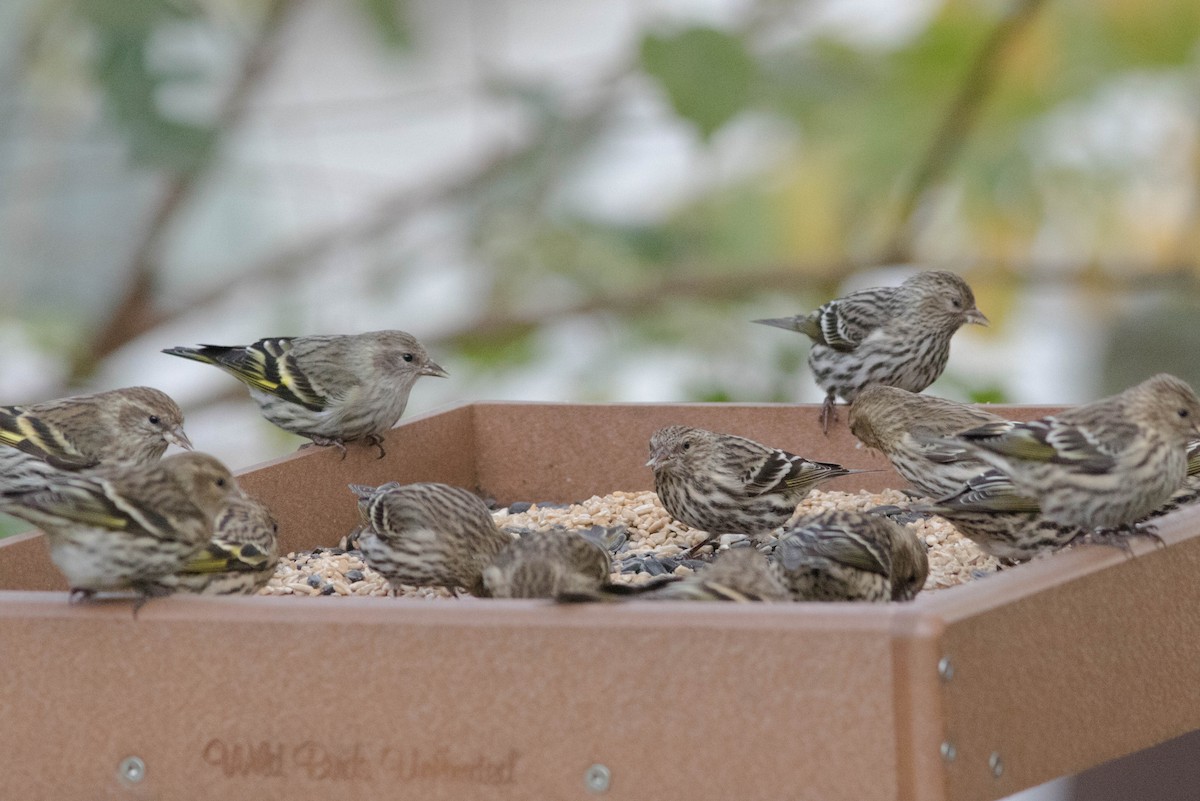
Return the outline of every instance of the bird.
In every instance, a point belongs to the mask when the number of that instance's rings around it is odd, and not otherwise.
[[[974,406],[886,385],[872,385],[863,389],[849,407],[849,424],[851,431],[863,444],[884,454],[897,472],[918,491],[929,498],[941,498],[958,491],[970,480],[992,468],[965,445],[946,439],[951,435],[987,424],[999,426],[1008,422],[1002,417]]]
[[[651,600],[684,600],[750,602],[783,602],[791,600],[791,594],[779,567],[754,547],[736,547],[724,551],[709,564],[699,569],[693,574],[657,587],[652,586],[640,597]]]
[[[676,520],[706,533],[707,537],[689,552],[694,553],[723,534],[734,533],[761,536],[786,522],[793,514],[798,503],[815,487],[833,478],[866,471],[848,469],[836,463],[818,462],[742,437],[681,425],[673,425],[657,430],[649,442],[650,460],[645,464],[654,471],[655,490],[666,511]]]
[[[215,519],[213,536],[207,543],[179,569],[149,582],[157,594],[180,592],[209,595],[255,594],[269,582],[279,561],[277,537],[278,529],[277,522],[266,504],[244,494],[229,498]]]
[[[929,573],[928,559],[924,543],[910,530],[882,516],[845,510],[829,510],[804,518],[791,525],[780,535],[773,553],[793,596],[799,600],[824,601],[855,600],[867,601],[910,600],[920,591]]]
[[[401,418],[414,382],[422,376],[448,377],[448,372],[431,360],[423,345],[406,331],[384,330],[350,335],[324,335],[266,338],[245,346],[168,347],[163,353],[214,365],[246,384],[265,418],[281,428],[309,439],[318,446],[335,446],[345,457],[347,442],[362,441],[379,449],[379,459],[387,453],[382,445],[385,433]]]
[[[135,467],[104,467],[76,473],[63,473],[55,482],[42,487],[0,491],[0,508],[44,530],[52,561],[67,578],[73,603],[101,591],[136,590],[144,599],[154,594],[153,581],[180,569],[211,540],[215,519],[231,498],[241,494],[229,469],[212,455],[192,451]]]
[[[910,509],[918,513],[936,514],[946,519],[964,536],[976,543],[983,552],[1009,563],[1019,563],[1064,547],[1083,535],[1085,530],[1076,525],[1060,523],[1045,517],[1036,498],[1020,493],[1007,475],[992,467],[970,479],[957,491],[931,502],[915,504]]]
[[[369,566],[381,574],[392,584],[445,587],[455,594],[460,587],[473,595],[486,597],[483,573],[502,550],[514,541],[513,535],[498,529],[486,505],[479,497],[464,489],[440,483],[399,484],[392,482],[378,487],[351,484],[350,489],[358,497],[358,509],[365,526],[358,535],[357,544]]]
[[[496,598],[553,598],[562,594],[598,592],[608,584],[611,568],[609,552],[604,545],[576,531],[560,527],[538,530],[527,530],[503,548],[483,571],[482,577],[485,595]]]
[[[115,465],[135,466],[158,461],[171,443],[190,451],[192,445],[183,428],[184,416],[176,402],[162,391],[150,387],[136,386],[27,404],[0,407],[0,490],[40,487],[55,479],[59,471],[75,471]]]
[[[828,302],[812,312],[784,318],[760,319],[753,322],[806,334],[814,342],[807,360],[818,385],[826,392],[821,418],[825,432],[836,415],[834,406],[837,396],[850,403],[869,384],[883,384],[920,393],[940,376],[947,364],[951,337],[966,323],[988,325],[988,318],[978,310],[971,288],[957,273],[935,270],[918,272],[895,287],[879,287],[860,290]]]
[[[1163,372],[1112,396],[1027,423],[986,424],[957,434],[951,440],[968,445],[982,459],[1010,478],[1017,494],[1036,500],[1043,517],[1053,522],[1097,532],[1098,537],[1139,532],[1132,526],[1164,503],[1183,485],[1188,469],[1188,444],[1200,431],[1200,399],[1185,381]]]

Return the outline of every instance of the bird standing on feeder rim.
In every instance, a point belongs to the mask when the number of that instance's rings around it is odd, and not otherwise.
[[[352,335],[322,335],[263,339],[246,346],[209,346],[168,348],[162,352],[216,366],[245,383],[265,418],[281,428],[311,439],[316,445],[337,447],[345,456],[347,442],[362,441],[379,449],[380,459],[386,454],[382,445],[385,433],[399,420],[407,404],[412,385],[422,376],[446,377],[448,372],[430,359],[421,343],[405,331],[385,330]]]
[[[836,415],[834,406],[837,396],[851,403],[864,386],[882,384],[920,393],[941,375],[947,364],[951,338],[965,323],[988,325],[988,319],[977,309],[971,287],[958,275],[945,271],[923,271],[910,277],[896,287],[867,288],[826,303],[810,313],[784,318],[762,319],[753,322],[803,333],[814,342],[807,361],[819,386],[826,391],[821,420],[825,432]]]

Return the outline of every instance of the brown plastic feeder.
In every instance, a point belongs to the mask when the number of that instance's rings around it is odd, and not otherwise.
[[[4,797],[27,799],[465,799],[913,799],[997,799],[1200,728],[1200,511],[1186,510],[1162,519],[1158,529],[1169,548],[1134,542],[1135,559],[1109,547],[1082,547],[899,605],[634,603],[559,607],[546,602],[467,600],[444,602],[379,598],[171,598],[152,601],[133,619],[128,601],[70,606],[37,533],[0,544],[0,651],[3,655],[0,750]],[[383,461],[370,449],[308,450],[250,469],[239,480],[277,513],[284,550],[333,544],[356,524],[355,503],[345,484],[429,480],[470,487],[498,500],[569,501],[653,484],[644,462],[649,434],[665,424],[684,423],[740,434],[847,467],[887,467],[884,459],[856,445],[843,423],[823,437],[816,406],[720,404],[675,405],[474,403],[407,421],[390,433]],[[890,470],[841,479],[830,488],[874,490],[903,483]],[[1044,407],[995,407],[1000,414],[1026,420],[1049,412]]]

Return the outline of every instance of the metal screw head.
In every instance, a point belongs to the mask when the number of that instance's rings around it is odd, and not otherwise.
[[[945,741],[941,743],[940,752],[943,759],[947,762],[953,762],[957,755],[955,746],[949,741]]]
[[[954,675],[954,668],[953,664],[948,656],[943,656],[939,661],[937,667],[938,673],[941,679],[945,681],[950,681]]]
[[[602,793],[607,791],[610,785],[611,777],[611,771],[607,766],[597,763],[589,767],[585,773],[584,782],[588,790],[595,793]]]
[[[989,757],[988,762],[989,767],[994,777],[999,778],[1001,777],[1004,771],[1004,767],[1002,759],[998,752],[992,752]]]
[[[144,779],[146,768],[144,761],[139,756],[128,756],[119,763],[118,770],[118,775],[120,779],[128,783],[133,784],[139,783]]]

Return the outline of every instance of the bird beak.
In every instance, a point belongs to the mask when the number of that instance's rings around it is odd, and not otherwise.
[[[660,454],[653,454],[650,459],[646,462],[645,466],[657,471],[671,459],[668,455]]]
[[[447,377],[450,375],[443,368],[434,362],[430,361],[424,365],[420,371],[420,375],[439,377]]]
[[[973,308],[967,312],[965,316],[967,322],[987,327],[990,322],[986,316],[976,308]]]
[[[177,425],[165,431],[163,435],[168,442],[176,445],[186,450],[192,450],[193,446],[190,440],[185,433],[181,425]]]

